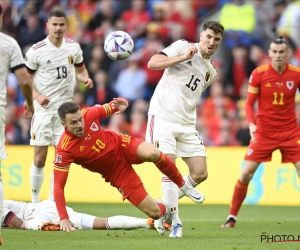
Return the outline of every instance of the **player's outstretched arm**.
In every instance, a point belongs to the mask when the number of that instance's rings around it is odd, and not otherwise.
[[[167,56],[162,54],[156,54],[152,56],[148,63],[148,69],[155,70],[160,70],[168,68],[182,62],[187,61],[193,58],[193,57],[198,51],[198,49],[193,45],[189,45],[186,49],[184,54],[180,56],[170,57]]]
[[[92,88],[94,86],[93,82],[89,77],[88,72],[84,64],[80,67],[75,67],[76,73],[78,80],[85,83],[85,87],[90,88]]]

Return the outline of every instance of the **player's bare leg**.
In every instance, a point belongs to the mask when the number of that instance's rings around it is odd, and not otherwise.
[[[255,172],[259,165],[259,163],[258,162],[250,161],[246,161],[245,166],[242,172],[240,177],[237,182],[235,186],[230,207],[229,215],[227,219],[224,224],[221,225],[222,228],[230,228],[234,227],[237,220],[237,216],[244,200],[246,197],[249,183],[251,180]]]
[[[31,199],[33,203],[39,202],[40,200],[40,192],[44,179],[44,168],[48,151],[48,146],[34,146],[34,160],[31,166],[30,170],[30,174],[31,194]]]
[[[4,209],[4,190],[2,181],[1,170],[1,160],[0,162],[0,218],[2,218]],[[1,227],[0,228],[0,246],[4,245],[4,240],[3,242]]]

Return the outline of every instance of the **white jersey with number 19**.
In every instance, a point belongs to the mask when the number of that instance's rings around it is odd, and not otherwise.
[[[32,46],[27,53],[25,59],[27,68],[30,73],[35,74],[33,81],[35,88],[39,94],[50,97],[50,101],[46,109],[42,107],[34,99],[35,116],[39,114],[56,114],[58,108],[62,103],[73,100],[75,83],[76,83],[76,76],[74,67],[78,66],[79,67],[83,65],[82,51],[78,43],[72,40],[64,38],[62,43],[59,48],[53,45],[47,37],[47,38]]]
[[[199,51],[199,43],[190,43],[184,40],[178,40],[162,51],[162,53],[169,57],[182,56],[188,47],[193,45],[198,48],[198,53],[194,55],[191,60],[182,62],[165,69],[164,73],[156,88],[150,103],[148,115],[154,115],[171,122],[179,123],[185,125],[196,125],[196,107],[199,102],[202,93],[211,83],[217,74],[216,70],[213,65],[210,59],[204,59]]]

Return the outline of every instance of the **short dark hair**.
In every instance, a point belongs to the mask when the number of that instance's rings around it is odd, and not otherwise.
[[[63,11],[56,9],[57,10],[53,10],[49,13],[48,18],[50,19],[52,17],[64,17],[67,21],[66,13]]]
[[[215,21],[208,21],[204,23],[203,29],[204,31],[208,29],[209,29],[213,30],[216,34],[219,33],[221,33],[222,36],[224,32],[224,28],[219,22]]]
[[[3,9],[0,3],[0,16],[3,12]]]
[[[276,38],[275,39],[271,41],[270,45],[273,43],[278,45],[281,44],[286,44],[287,48],[289,48],[290,47],[288,42],[284,39],[283,38],[281,35],[280,37]]]
[[[61,121],[65,121],[66,114],[75,114],[79,109],[80,111],[80,106],[73,102],[65,102],[67,103],[63,103],[58,109],[58,114],[61,120]]]

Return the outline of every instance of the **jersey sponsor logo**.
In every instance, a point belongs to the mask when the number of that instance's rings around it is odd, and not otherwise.
[[[266,87],[272,87],[271,82],[270,84],[269,82],[264,85]]]
[[[286,84],[289,90],[291,90],[292,89],[294,85],[294,81],[287,81]]]
[[[253,153],[253,149],[248,149],[247,154],[247,155],[251,155]]]
[[[84,150],[85,146],[80,146],[80,152],[82,152]]]
[[[74,64],[74,57],[73,56],[69,56],[68,59],[68,60],[70,64]]]
[[[56,163],[62,163],[62,155],[58,154],[56,156]]]
[[[94,122],[93,122],[90,127],[91,130],[94,131],[98,131],[99,129],[96,123]]]
[[[46,64],[51,64],[51,61],[49,60],[47,60]]]
[[[210,77],[210,73],[208,72],[206,72],[205,79],[205,81],[208,81]]]

